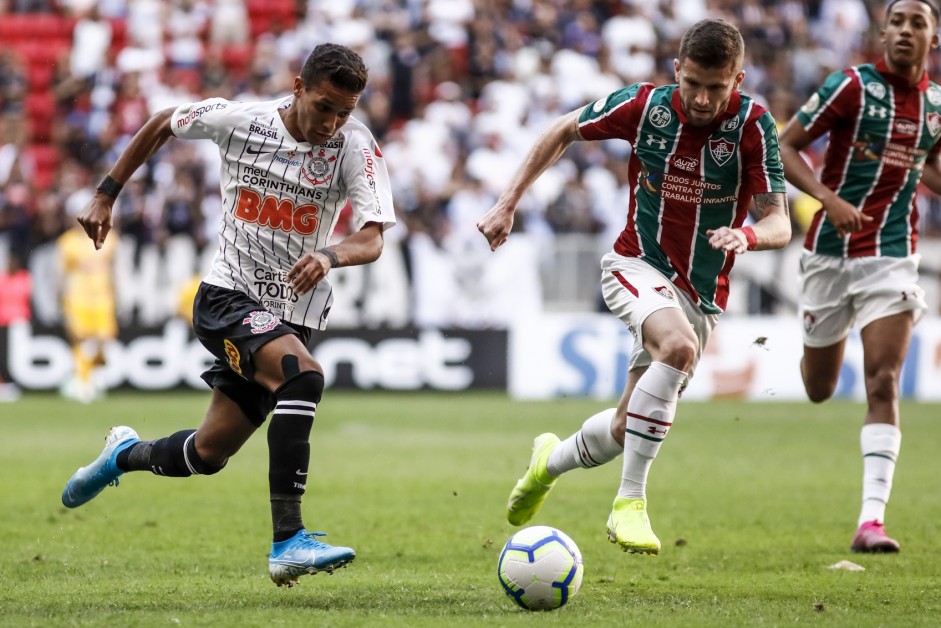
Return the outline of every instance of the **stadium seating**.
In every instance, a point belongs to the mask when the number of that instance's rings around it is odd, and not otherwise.
[[[295,5],[294,0],[247,0],[246,4],[251,32],[251,36],[253,40],[270,29],[273,23],[279,22],[287,29],[293,28],[296,22]]]
[[[18,53],[23,62],[28,84],[28,92],[24,105],[24,111],[32,144],[27,150],[33,159],[36,168],[34,186],[39,189],[45,189],[52,182],[58,162],[58,150],[50,144],[52,128],[55,112],[55,102],[51,88],[56,65],[62,56],[69,54],[75,19],[51,14],[34,14],[9,14],[0,21],[0,40]]]

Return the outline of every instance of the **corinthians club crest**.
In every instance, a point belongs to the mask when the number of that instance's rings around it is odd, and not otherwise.
[[[735,150],[736,144],[727,140],[727,139],[722,138],[720,139],[714,139],[709,141],[710,152],[715,162],[721,166],[728,162]]]
[[[332,180],[334,174],[330,173],[331,165],[336,159],[335,154],[328,157],[325,156],[325,151],[321,149],[316,155],[312,151],[307,153],[305,162],[302,168],[303,176],[314,185],[322,185]]]
[[[263,310],[250,312],[248,317],[244,318],[242,322],[243,325],[249,325],[252,334],[258,334],[270,331],[277,327],[281,323],[280,319],[269,311]]]

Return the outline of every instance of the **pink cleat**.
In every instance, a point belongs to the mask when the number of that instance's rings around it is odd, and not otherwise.
[[[886,535],[883,523],[877,520],[873,520],[862,523],[854,535],[851,545],[851,551],[861,553],[896,553],[900,551],[900,544],[895,540]]]

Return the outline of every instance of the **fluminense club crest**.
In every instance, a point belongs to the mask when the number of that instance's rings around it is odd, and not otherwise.
[[[669,300],[676,300],[673,292],[668,286],[664,285],[663,286],[659,286],[652,288],[656,293],[662,297]]]
[[[817,322],[817,319],[815,314],[806,310],[803,315],[803,321],[805,330],[808,334],[812,332],[816,326]]]
[[[926,117],[926,124],[930,134],[933,136],[937,136],[941,130],[941,115],[936,112],[930,112]]]
[[[715,139],[709,141],[710,152],[715,162],[721,166],[728,162],[734,153],[736,147],[735,143],[723,138]]]

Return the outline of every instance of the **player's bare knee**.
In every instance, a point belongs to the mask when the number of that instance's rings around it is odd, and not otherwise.
[[[657,360],[683,372],[688,372],[695,360],[697,353],[697,347],[696,340],[683,334],[673,334],[660,344],[660,354]]]
[[[805,382],[805,389],[809,400],[814,403],[821,403],[831,398],[835,390],[835,386],[822,386]]]
[[[626,427],[626,414],[622,412],[616,412],[611,423],[611,433],[615,440],[622,443],[623,441],[623,437]]]
[[[821,375],[808,369],[806,358],[802,358],[800,364],[800,371],[803,383],[808,399],[814,403],[821,403],[831,398],[835,392],[838,381],[838,376]]]
[[[896,368],[882,366],[865,373],[865,380],[867,399],[871,402],[892,403],[898,399],[898,385],[899,373]]]
[[[831,398],[835,392],[838,381],[837,378],[823,377],[811,375],[807,374],[802,367],[801,373],[806,393],[810,401],[814,403],[821,403]]]

